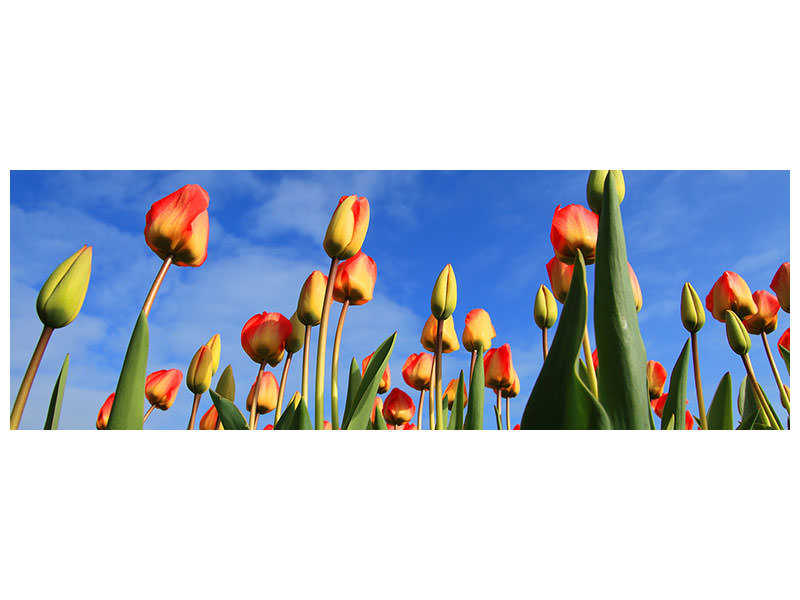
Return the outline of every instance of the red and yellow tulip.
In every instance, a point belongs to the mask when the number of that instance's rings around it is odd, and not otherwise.
[[[566,264],[573,264],[577,255],[577,251],[580,250],[587,265],[593,264],[595,259],[595,250],[597,242],[599,220],[598,215],[580,205],[572,204],[563,207],[559,205],[556,209],[552,221],[550,237],[556,257]]]
[[[725,310],[733,310],[740,318],[744,318],[757,312],[750,289],[742,277],[733,271],[725,271],[715,283],[706,298],[706,307],[715,319],[725,323]]]
[[[789,313],[790,311],[790,263],[786,262],[781,265],[770,283],[770,287],[775,293],[782,309]]]
[[[183,187],[154,203],[146,215],[146,223],[144,232],[146,244],[162,259],[172,258],[173,263],[178,266],[201,266],[206,260],[209,235],[209,218],[208,213],[209,197],[206,191],[199,185],[191,184]]]
[[[413,400],[404,392],[398,388],[394,388],[388,395],[383,404],[382,410],[382,414],[387,425],[402,426],[410,422],[414,415],[416,409]]]
[[[252,316],[242,328],[241,341],[243,349],[254,362],[261,364],[277,365],[282,359],[287,339],[292,332],[292,326],[288,319],[279,313],[275,312],[271,313],[266,312]]]
[[[375,261],[369,256],[360,250],[359,252],[338,266],[333,289],[333,299],[342,303],[346,300],[352,305],[363,305],[372,299],[377,276],[377,269]]]
[[[170,369],[156,371],[147,376],[145,383],[145,396],[152,406],[164,411],[168,410],[174,402],[183,379],[183,375],[181,371],[177,369]]]
[[[477,351],[480,347],[485,351],[491,348],[492,340],[497,336],[489,314],[486,310],[478,308],[470,311],[465,318],[465,324],[461,339],[465,349],[470,352]]]

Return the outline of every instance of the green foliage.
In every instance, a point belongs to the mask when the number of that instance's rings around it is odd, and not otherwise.
[[[58,429],[58,424],[69,365],[69,354],[66,354],[58,377],[53,390],[44,426],[44,430],[49,430]]]
[[[685,429],[685,402],[687,394],[688,369],[690,357],[690,341],[687,340],[671,373],[668,394],[662,413],[662,430],[666,430],[670,421],[674,422],[674,429],[682,430]]]
[[[356,429],[360,430],[369,429],[370,425],[370,414],[379,385],[396,341],[397,333],[395,332],[378,347],[369,363],[353,399],[354,405],[351,414],[346,424],[343,420],[343,428],[351,430]]]
[[[779,351],[783,359],[788,373],[790,373],[790,351],[779,345]]]
[[[222,397],[235,403],[235,382],[233,372],[231,365],[228,365],[219,377],[216,387],[216,392]]]
[[[454,403],[454,408],[453,415],[451,415],[451,421],[454,421],[454,430],[463,430],[464,426],[464,405],[465,401],[464,394],[464,374],[463,369],[460,373],[459,380],[457,386],[456,397]]]
[[[727,371],[718,385],[707,414],[707,421],[709,430],[733,430],[732,386],[731,375]]]
[[[484,352],[482,347],[478,349],[468,392],[468,402],[466,418],[464,429],[471,430],[483,430],[483,418],[485,394],[485,377],[483,360]]]
[[[347,394],[342,422],[342,429],[346,429],[352,415],[353,410],[355,406],[355,398],[362,379],[359,366],[355,358],[353,358],[350,365]]]
[[[115,392],[115,396],[108,422],[107,429],[141,430],[143,423],[146,369],[149,346],[149,332],[147,318],[142,311],[139,316],[131,337]]]
[[[762,409],[747,375],[743,380],[740,386],[739,391],[738,403],[742,420],[737,430],[768,429],[772,429],[767,416]],[[780,421],[766,394],[759,383],[759,387],[768,407],[779,426],[779,429],[783,429]]]
[[[209,390],[209,393],[219,416],[221,423],[225,430],[249,430],[248,422],[232,401],[220,395],[217,391]]]

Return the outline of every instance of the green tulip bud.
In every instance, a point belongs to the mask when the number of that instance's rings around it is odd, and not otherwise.
[[[60,328],[66,326],[76,318],[80,311],[88,288],[91,272],[92,246],[83,246],[82,248],[59,265],[44,283],[38,295],[36,306],[38,315],[43,324],[52,328]]]
[[[740,318],[732,310],[726,310],[725,316],[726,320],[726,332],[729,344],[732,350],[737,354],[744,357],[749,351],[751,347],[751,338]]]
[[[625,186],[622,170],[591,170],[587,184],[587,201],[589,206],[594,213],[599,214],[604,193],[604,187],[607,176],[610,172],[616,187],[620,203],[624,200]]]
[[[231,365],[228,365],[223,371],[217,383],[215,391],[222,397],[232,402],[235,400],[235,384],[234,377]]]
[[[687,282],[683,286],[681,302],[681,318],[683,325],[689,333],[696,333],[700,331],[704,325],[705,321],[705,310],[701,300],[691,284]]]
[[[555,298],[548,288],[544,285],[541,285],[535,297],[534,310],[534,318],[536,325],[542,329],[549,329],[555,324],[557,317],[557,306]]]
[[[431,309],[433,317],[439,320],[444,320],[451,316],[455,309],[457,298],[457,289],[455,276],[451,264],[448,264],[441,272],[438,277],[434,286],[431,299]]]

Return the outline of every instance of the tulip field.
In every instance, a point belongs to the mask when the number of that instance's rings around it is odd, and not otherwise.
[[[40,267],[35,304],[16,308],[39,316],[38,334],[12,346],[12,360],[24,354],[26,367],[11,397],[10,426],[57,429],[65,402],[79,402],[92,409],[82,428],[99,430],[159,428],[160,415],[180,413],[181,430],[524,430],[539,429],[782,430],[790,428],[790,265],[787,247],[766,248],[768,266],[746,280],[738,271],[751,263],[736,256],[712,258],[720,265],[712,282],[685,277],[659,306],[675,315],[667,328],[678,349],[665,351],[646,340],[648,290],[636,275],[643,262],[630,249],[626,208],[645,194],[628,174],[617,170],[593,170],[580,174],[586,190],[547,206],[550,220],[531,223],[531,236],[548,241],[546,254],[534,255],[525,248],[505,248],[502,230],[483,230],[477,217],[472,231],[463,231],[477,250],[466,259],[408,249],[396,253],[417,267],[419,283],[426,289],[426,314],[411,331],[397,331],[378,318],[364,332],[352,324],[369,313],[379,293],[400,298],[405,286],[372,253],[379,246],[402,242],[371,234],[375,220],[401,219],[401,208],[347,189],[327,199],[327,225],[309,230],[318,243],[303,245],[302,258],[310,267],[304,280],[273,282],[268,264],[253,264],[253,277],[234,294],[248,308],[237,313],[240,335],[222,334],[180,308],[181,293],[195,298],[231,292],[223,275],[209,288],[198,290],[190,281],[211,255],[209,239],[228,225],[218,225],[213,193],[189,179],[163,197],[141,198],[142,236],[124,247],[131,256],[146,256],[152,268],[147,289],[126,289],[125,294],[135,296],[139,311],[116,315],[113,334],[119,337],[116,382],[103,396],[70,395],[71,372],[84,356],[70,351],[55,358],[63,365],[57,375],[44,383],[36,372],[64,328],[92,327],[80,317],[84,302],[94,294],[118,294],[92,284],[93,268],[124,270],[93,247],[92,233],[58,263]],[[534,291],[506,309],[514,315],[514,344],[505,314],[502,328],[489,290],[484,303],[466,302],[458,265],[494,250],[508,252],[508,265],[521,265]],[[186,355],[182,366],[154,364],[153,351],[170,345],[173,334],[193,339],[194,353]],[[690,270],[676,257],[665,256],[662,268],[679,274]],[[278,286],[296,298],[290,309],[273,301]],[[175,330],[151,324],[158,311],[171,314]],[[31,414],[32,389],[40,396],[43,382],[49,390]],[[232,243],[224,248],[247,261],[247,254]],[[503,273],[490,272],[485,279],[502,281]],[[293,209],[302,215],[303,201],[299,195]],[[348,341],[370,339],[354,350]],[[398,336],[407,341],[398,354]]]

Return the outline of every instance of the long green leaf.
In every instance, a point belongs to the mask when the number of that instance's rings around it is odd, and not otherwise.
[[[790,351],[779,345],[779,351],[785,363],[786,368],[788,373],[790,373]]]
[[[350,365],[346,403],[345,404],[341,428],[346,429],[350,421],[356,401],[356,395],[362,379],[359,366],[355,358],[353,358]]]
[[[219,377],[216,387],[216,392],[222,397],[234,403],[235,403],[235,382],[233,372],[231,365],[228,365]]]
[[[665,431],[670,420],[674,415],[674,428],[678,430],[685,430],[685,404],[687,393],[688,370],[690,354],[690,342],[688,339],[679,356],[671,373],[667,399],[664,406],[662,414],[662,422],[661,427]]]
[[[468,392],[468,404],[464,429],[469,430],[483,430],[483,420],[485,393],[485,378],[483,358],[484,354],[483,348],[479,346]]]
[[[372,424],[372,430],[388,430],[388,428],[382,413],[379,409],[375,411],[375,416],[374,420]]]
[[[314,428],[306,403],[301,400],[296,408],[293,419],[291,429],[296,430],[313,430]]]
[[[274,427],[275,430],[287,430],[292,429],[296,420],[296,416],[297,408],[294,403],[290,400]],[[299,404],[306,405],[301,398]]]
[[[47,415],[43,430],[51,430],[58,429],[58,425],[63,397],[69,365],[69,354],[66,355],[52,393]]]
[[[221,423],[225,430],[248,430],[249,426],[247,421],[236,406],[229,400],[221,396],[214,390],[209,389],[209,393],[219,416]]]
[[[742,421],[740,425],[737,429],[771,429],[768,419],[760,405],[747,375],[740,386],[738,403],[741,408]],[[783,427],[763,388],[759,384],[762,394],[766,400],[767,407],[771,412],[782,431]]]
[[[596,250],[594,309],[594,317],[597,351],[602,367],[598,373],[599,400],[606,412],[614,429],[649,429],[649,398],[646,377],[646,352],[640,332],[628,267],[627,252],[617,190],[612,177],[607,177],[602,201]]]
[[[149,332],[147,319],[143,311],[138,318],[129,343],[115,393],[115,397],[109,417],[107,430],[141,430],[143,423],[145,388],[145,383],[149,345]]]
[[[455,409],[454,408],[455,430],[463,430],[464,426],[464,414],[463,416],[465,399],[464,394],[464,373],[462,369],[458,382],[455,401],[454,405]],[[451,420],[454,418],[451,415]]]
[[[731,376],[729,372],[725,372],[717,387],[707,414],[707,422],[709,430],[733,430],[732,385]]]
[[[352,415],[346,427],[350,430],[364,430],[370,428],[370,421],[369,417],[380,382],[389,360],[397,335],[396,331],[376,349],[369,363],[356,393]]]

